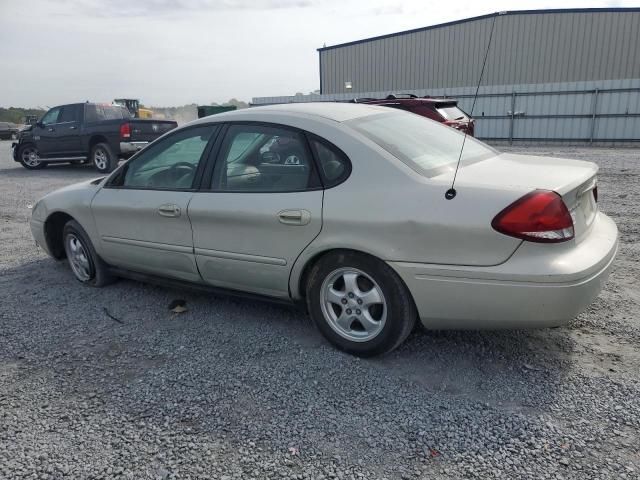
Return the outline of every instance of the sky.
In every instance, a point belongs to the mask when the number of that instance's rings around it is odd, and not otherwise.
[[[319,88],[318,48],[370,37],[506,10],[523,9],[607,7],[636,7],[638,2],[616,1],[525,1],[489,0],[482,2],[467,0],[430,2],[423,0],[390,1],[386,0],[5,0],[0,1],[0,106],[43,107],[88,100],[101,102],[119,98],[140,98],[145,105],[160,106],[221,103],[233,98],[246,101],[259,96],[293,95],[297,92],[309,93]]]

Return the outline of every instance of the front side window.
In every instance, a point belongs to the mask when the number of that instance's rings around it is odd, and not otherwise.
[[[464,141],[464,148],[461,160],[462,164],[472,163],[492,157],[498,154],[494,149],[470,136],[464,139],[464,134],[443,124],[428,119],[421,116],[403,112],[392,112],[371,115],[350,120],[345,123],[371,140],[416,171],[428,177],[439,174],[455,169],[461,150]]]
[[[211,125],[183,130],[161,140],[157,143],[150,146],[124,166],[123,170],[114,180],[112,185],[130,188],[183,190],[192,188],[196,173],[205,149],[211,137],[214,129]]]
[[[311,155],[301,134],[283,127],[268,127],[257,125],[232,125],[227,131],[216,162],[211,187],[214,190],[265,192],[284,192],[299,191],[319,186],[314,170]]]
[[[48,111],[43,117],[41,121],[45,125],[58,123],[58,119],[60,114],[61,108],[62,107],[55,107]]]

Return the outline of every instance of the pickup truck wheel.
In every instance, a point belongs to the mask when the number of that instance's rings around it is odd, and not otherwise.
[[[34,145],[30,144],[26,144],[19,147],[18,156],[19,160],[23,167],[34,170],[39,169],[46,167],[46,163],[41,161],[38,150]]]
[[[93,148],[91,152],[91,160],[98,171],[102,173],[108,173],[114,170],[117,164],[117,159],[108,144],[104,143],[98,143]]]

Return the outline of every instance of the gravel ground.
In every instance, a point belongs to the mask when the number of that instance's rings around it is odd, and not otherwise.
[[[600,164],[600,206],[619,223],[622,244],[610,281],[594,305],[567,327],[532,331],[468,332],[415,332],[399,350],[383,358],[362,361],[336,351],[321,339],[302,313],[280,306],[170,290],[125,280],[103,289],[84,288],[74,281],[66,264],[53,262],[34,246],[28,227],[29,208],[44,192],[97,175],[89,166],[60,166],[29,172],[9,159],[9,142],[0,143],[0,478],[260,479],[269,478],[326,479],[493,479],[640,479],[640,183],[640,151],[636,149],[522,148],[510,150],[592,160]],[[185,298],[189,311],[178,316],[166,308],[174,298]]]

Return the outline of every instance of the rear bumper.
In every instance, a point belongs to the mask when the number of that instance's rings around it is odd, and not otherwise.
[[[552,245],[523,242],[510,259],[503,264],[491,267],[467,267],[395,262],[389,263],[402,278],[413,295],[422,322],[427,328],[458,329],[509,328],[529,328],[561,325],[569,321],[588,307],[600,292],[608,276],[618,249],[618,234],[616,224],[603,214],[598,213],[590,232],[586,238],[577,245],[572,242]]]
[[[135,153],[145,147],[150,142],[144,141],[139,141],[137,142],[120,142],[120,152],[122,155],[129,156]]]

